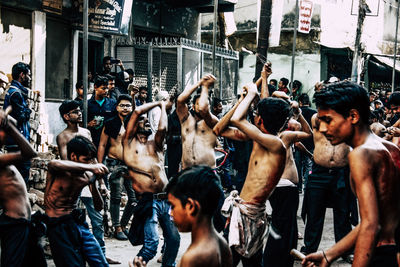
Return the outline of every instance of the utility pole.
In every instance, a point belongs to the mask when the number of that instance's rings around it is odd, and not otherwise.
[[[213,30],[213,38],[212,57],[212,74],[215,75],[216,75],[215,70],[216,50],[217,29],[218,17],[218,0],[214,0],[214,11]]]
[[[261,73],[264,64],[259,57],[267,59],[267,52],[269,45],[269,38],[271,23],[271,18],[272,0],[261,0],[260,17],[258,33],[257,48],[257,53],[256,66],[255,77],[259,77]]]
[[[84,89],[83,94],[83,127],[86,128],[87,126],[88,104],[87,106],[88,81],[88,1],[90,0],[84,0],[83,3],[83,48],[82,69],[82,76]]]
[[[290,89],[289,94],[292,95],[293,84],[294,70],[295,58],[296,48],[297,34],[299,19],[299,11],[298,0],[296,0],[295,12],[294,31],[293,36],[292,55],[291,70],[290,85]]]
[[[397,4],[396,21],[395,39],[394,54],[393,62],[392,77],[392,87],[391,89],[392,93],[394,92],[395,88],[395,82],[396,66],[397,48],[397,44],[398,38],[397,40],[398,31],[399,13],[400,5],[399,0],[397,0]]]
[[[359,0],[358,16],[358,20],[356,34],[355,45],[352,64],[351,79],[351,81],[356,82],[357,82],[358,76],[358,65],[360,46],[360,42],[363,24],[367,11],[368,8],[366,4],[365,5],[365,0]]]

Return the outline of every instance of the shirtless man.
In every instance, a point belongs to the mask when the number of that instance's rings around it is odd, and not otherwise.
[[[351,194],[348,181],[349,172],[347,156],[350,150],[349,146],[343,143],[333,145],[327,139],[319,130],[319,121],[315,113],[312,118],[313,138],[315,146],[313,154],[313,160],[312,171],[308,178],[305,190],[302,213],[303,221],[305,218],[304,247],[300,248],[303,253],[308,254],[317,251],[321,240],[323,230],[326,207],[333,207],[335,241],[339,242],[345,235],[351,231],[350,214],[350,203],[354,198]],[[344,255],[345,261],[351,261],[351,257]]]
[[[92,266],[109,266],[99,244],[90,231],[85,219],[85,213],[81,210],[77,210],[77,202],[82,190],[85,186],[90,185],[90,189],[93,197],[94,206],[99,212],[103,207],[103,201],[95,184],[95,180],[108,173],[108,169],[102,164],[96,164],[96,159],[97,151],[93,143],[87,138],[81,136],[77,136],[67,143],[67,152],[68,160],[54,160],[49,162],[44,199],[46,216],[48,216],[47,231],[53,258],[56,266],[84,266],[86,261]]]
[[[263,245],[267,227],[265,202],[270,195],[282,176],[285,167],[286,155],[286,148],[282,140],[276,135],[284,129],[289,117],[289,104],[282,99],[269,97],[262,99],[259,103],[255,112],[255,126],[246,120],[246,113],[257,94],[257,89],[256,85],[252,84],[244,88],[247,94],[237,107],[234,107],[235,111],[230,121],[235,126],[251,139],[253,140],[253,149],[250,158],[248,171],[244,185],[239,198],[233,190],[230,196],[226,199],[222,211],[227,218],[233,213],[239,214],[235,220],[234,224],[231,220],[229,231],[229,245],[234,247],[234,267],[239,259],[236,254],[240,254],[243,265],[261,266],[261,261],[262,255],[261,250]],[[244,242],[239,239],[238,236],[244,236]],[[246,263],[243,257],[248,258],[250,262]],[[222,120],[227,118],[227,114]]]
[[[0,154],[0,204],[3,208],[3,212],[0,216],[1,261],[1,266],[25,266],[37,263],[27,256],[33,248],[28,248],[30,234],[31,209],[29,201],[25,182],[20,173],[13,164],[17,162],[29,160],[37,155],[29,143],[14,125],[8,121],[7,116],[11,109],[10,107],[5,111],[0,108],[0,147],[6,142],[7,137],[11,137],[18,147],[20,151],[14,153]]]
[[[368,96],[366,90],[354,83],[348,82],[340,82],[329,85],[323,90],[315,95],[315,101],[318,109],[319,131],[334,145],[345,142],[354,149],[348,155],[351,176],[350,184],[358,199],[361,221],[349,234],[331,248],[327,250],[314,253],[307,256],[303,261],[303,266],[327,266],[344,253],[354,249],[354,259],[353,266],[398,266],[396,259],[395,231],[398,227],[400,219],[400,182],[399,178],[400,150],[393,144],[378,137],[370,132],[368,122],[370,113]]]
[[[67,143],[75,137],[78,136],[82,136],[92,141],[90,131],[87,129],[79,126],[82,122],[82,112],[80,109],[80,103],[75,100],[66,100],[60,105],[59,109],[60,115],[67,126],[56,138],[60,157],[63,160],[67,160]],[[99,211],[94,208],[92,196],[88,187],[84,187],[81,194],[81,199],[85,206],[92,225],[92,230],[105,255],[104,227],[103,224],[103,217]],[[103,179],[98,179],[101,194],[109,194]],[[119,262],[109,258],[106,258],[109,264],[118,264]]]
[[[237,140],[242,140],[246,138],[240,131],[227,127],[220,131],[213,131],[214,126],[219,122],[218,118],[210,112],[209,106],[208,93],[209,88],[215,81],[215,77],[211,75],[207,75],[201,79],[198,83],[191,87],[186,88],[179,96],[177,100],[177,114],[181,123],[182,135],[182,170],[194,165],[206,165],[215,168],[216,164],[214,151],[217,141],[217,135]],[[193,105],[193,109],[190,111],[186,103],[195,90],[197,90],[199,86],[202,86],[201,94],[194,96],[192,101]]]
[[[147,263],[156,255],[159,241],[158,228],[158,222],[159,220],[165,240],[165,248],[162,260],[162,266],[174,266],[179,247],[180,239],[179,233],[170,218],[169,212],[170,206],[167,201],[167,195],[164,189],[168,182],[165,170],[163,149],[167,126],[166,102],[160,102],[146,103],[137,107],[132,114],[126,127],[126,132],[123,138],[123,152],[124,160],[128,168],[129,175],[132,181],[132,185],[137,194],[139,201],[135,211],[135,215],[129,232],[128,237],[132,245],[144,244],[134,261],[135,266],[141,266],[143,261]],[[161,115],[157,131],[155,135],[154,139],[148,139],[152,132],[147,118],[142,116],[156,106],[160,106],[161,110]]]
[[[299,201],[299,195],[297,185],[299,181],[298,174],[293,154],[294,144],[304,140],[312,136],[312,132],[310,127],[301,113],[297,102],[293,101],[291,105],[295,117],[289,120],[288,129],[282,132],[278,135],[283,142],[286,148],[286,163],[284,171],[275,189],[269,198],[272,209],[272,225],[277,232],[281,235],[280,239],[269,238],[264,251],[263,266],[268,267],[276,266],[283,267],[289,267],[293,266],[294,260],[290,255],[290,250],[297,247],[298,232],[297,223],[297,212]]]
[[[116,107],[118,114],[109,120],[105,121],[103,130],[100,139],[97,158],[100,163],[105,162],[110,172],[109,180],[110,192],[110,212],[113,226],[115,230],[114,237],[119,240],[127,240],[127,237],[123,231],[132,217],[135,199],[135,194],[132,187],[132,183],[130,179],[125,179],[123,175],[128,172],[123,159],[122,137],[125,133],[124,120],[132,111],[132,98],[128,95],[120,95],[117,100],[117,107]],[[128,201],[125,208],[120,222],[120,206],[122,190],[123,185],[128,195]],[[109,148],[107,157],[104,160],[105,150],[109,144]]]
[[[181,172],[178,177],[173,177],[167,187],[168,199],[171,204],[171,214],[180,232],[191,232],[192,242],[186,252],[182,257],[178,267],[190,267],[194,266],[215,267],[232,267],[232,256],[227,243],[216,231],[212,222],[212,217],[217,207],[215,204],[221,198],[221,186],[218,177],[210,167],[202,165],[190,167]]]

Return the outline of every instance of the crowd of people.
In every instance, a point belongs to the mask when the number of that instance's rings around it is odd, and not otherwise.
[[[316,83],[314,99],[317,109],[312,109],[310,97],[301,93],[301,82],[295,81],[289,90],[287,79],[269,80],[272,70],[270,63],[264,65],[260,78],[244,87],[237,100],[223,116],[222,100],[209,97],[216,78],[209,74],[179,94],[157,91],[150,102],[147,88],[135,86],[133,70],[125,70],[121,61],[105,56],[102,69],[93,79],[94,91],[87,103],[88,124],[86,129],[82,125],[83,90],[81,81],[76,86],[77,99],[63,101],[59,108],[60,116],[67,126],[56,138],[60,158],[49,162],[44,196],[45,214],[32,213],[27,194],[30,160],[37,155],[29,144],[29,106],[27,102],[27,88],[31,77],[28,64],[18,63],[12,67],[12,82],[6,92],[4,105],[0,112],[0,144],[6,146],[6,153],[0,155],[0,203],[4,211],[0,216],[1,266],[47,266],[39,240],[44,234],[48,238],[55,266],[107,266],[118,262],[106,256],[104,236],[107,231],[101,210],[110,209],[113,238],[127,240],[134,246],[143,246],[129,265],[143,267],[156,256],[160,238],[158,226],[162,229],[163,240],[161,266],[175,266],[180,245],[180,232],[191,232],[192,243],[180,260],[179,266],[237,266],[241,261],[243,266],[293,266],[294,259],[289,252],[297,247],[300,236],[297,226],[297,211],[299,207],[299,194],[303,193],[302,216],[305,222],[304,245],[301,250],[306,256],[302,266],[328,266],[341,256],[355,266],[398,266],[397,232],[400,219],[400,152],[399,148],[400,124],[400,91],[379,99],[377,95],[350,81],[329,81]],[[325,251],[319,251],[326,208],[333,208],[336,245]],[[121,216],[120,211],[122,194],[127,194],[128,201]],[[83,203],[91,224],[90,232],[84,210],[78,208],[78,200]],[[226,157],[221,161],[216,158],[218,147]],[[111,72],[114,64],[120,67],[121,73]],[[272,208],[272,214],[267,214],[267,200]]]

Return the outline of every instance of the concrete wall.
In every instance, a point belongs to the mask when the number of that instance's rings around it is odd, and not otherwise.
[[[49,142],[55,145],[56,145],[56,137],[61,131],[65,129],[66,125],[61,118],[58,109],[61,104],[62,103],[52,102],[45,102],[44,106],[46,111],[47,121],[49,122],[48,137]]]
[[[298,53],[295,60],[294,75],[294,80],[299,80],[303,85],[302,92],[307,93],[311,96],[313,95],[313,87],[316,82],[320,80],[320,70],[321,62],[319,54],[306,54]],[[272,70],[273,72],[269,79],[275,79],[278,81],[283,77],[290,79],[291,57],[292,56],[269,53],[268,58],[272,63]],[[243,67],[239,69],[239,93],[243,86],[253,80],[255,73],[255,67],[256,57],[253,55],[244,56]]]

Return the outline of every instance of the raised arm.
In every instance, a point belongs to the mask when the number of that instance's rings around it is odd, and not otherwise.
[[[310,126],[304,118],[301,113],[301,111],[298,107],[297,102],[293,101],[292,103],[292,107],[297,115],[297,121],[300,123],[301,127],[301,131],[285,131],[282,135],[282,139],[287,147],[289,145],[304,140],[311,137],[312,135],[312,131]]]
[[[126,128],[126,133],[125,133],[123,142],[130,141],[134,136],[137,130],[137,123],[141,115],[142,115],[146,113],[153,108],[160,105],[160,102],[150,102],[152,103],[147,103],[142,105],[138,107],[133,111]]]
[[[4,166],[9,165],[22,160],[27,160],[32,158],[36,156],[38,152],[36,152],[25,138],[11,122],[7,119],[8,115],[11,111],[11,106],[5,110],[0,109],[0,129],[4,130],[6,134],[12,138],[18,146],[21,152],[13,153],[9,153],[0,155],[0,165]]]
[[[238,128],[251,139],[255,141],[267,149],[273,152],[284,152],[285,147],[280,139],[276,136],[264,133],[254,125],[249,122],[244,118],[251,103],[257,94],[257,89],[254,83],[250,85],[246,86],[248,93],[244,99],[239,105],[231,120],[232,124]]]
[[[96,175],[100,177],[108,173],[108,170],[106,166],[100,163],[94,164],[88,164],[76,162],[68,160],[53,160],[49,162],[48,166],[48,170],[53,172],[60,172],[58,171],[66,172],[64,171],[72,172],[76,172],[80,173],[84,172],[89,171]]]
[[[268,62],[266,64],[265,63],[261,72],[261,77],[262,81],[261,88],[261,92],[260,97],[261,99],[269,97],[268,82],[268,78],[272,73],[271,64],[272,63]]]
[[[211,87],[214,83],[216,79],[213,75],[208,75],[204,77],[203,77],[201,81],[202,88],[201,93],[199,100],[199,113],[206,123],[208,127],[212,128],[218,123],[218,119],[212,114],[211,114],[209,106],[209,87]]]
[[[200,81],[195,84],[191,87],[188,87],[178,96],[177,101],[177,105],[176,109],[178,117],[181,123],[182,123],[188,118],[189,114],[189,110],[187,104],[186,104],[193,92],[197,90],[197,88],[201,85],[202,81],[201,79]]]
[[[164,142],[167,130],[168,119],[166,111],[166,107],[167,103],[166,101],[161,101],[161,115],[160,117],[157,131],[155,135],[155,143],[159,151],[163,151]]]
[[[99,163],[103,163],[104,158],[107,144],[108,144],[109,138],[109,137],[105,132],[105,127],[103,127],[103,128],[100,139],[97,155],[97,159]]]

